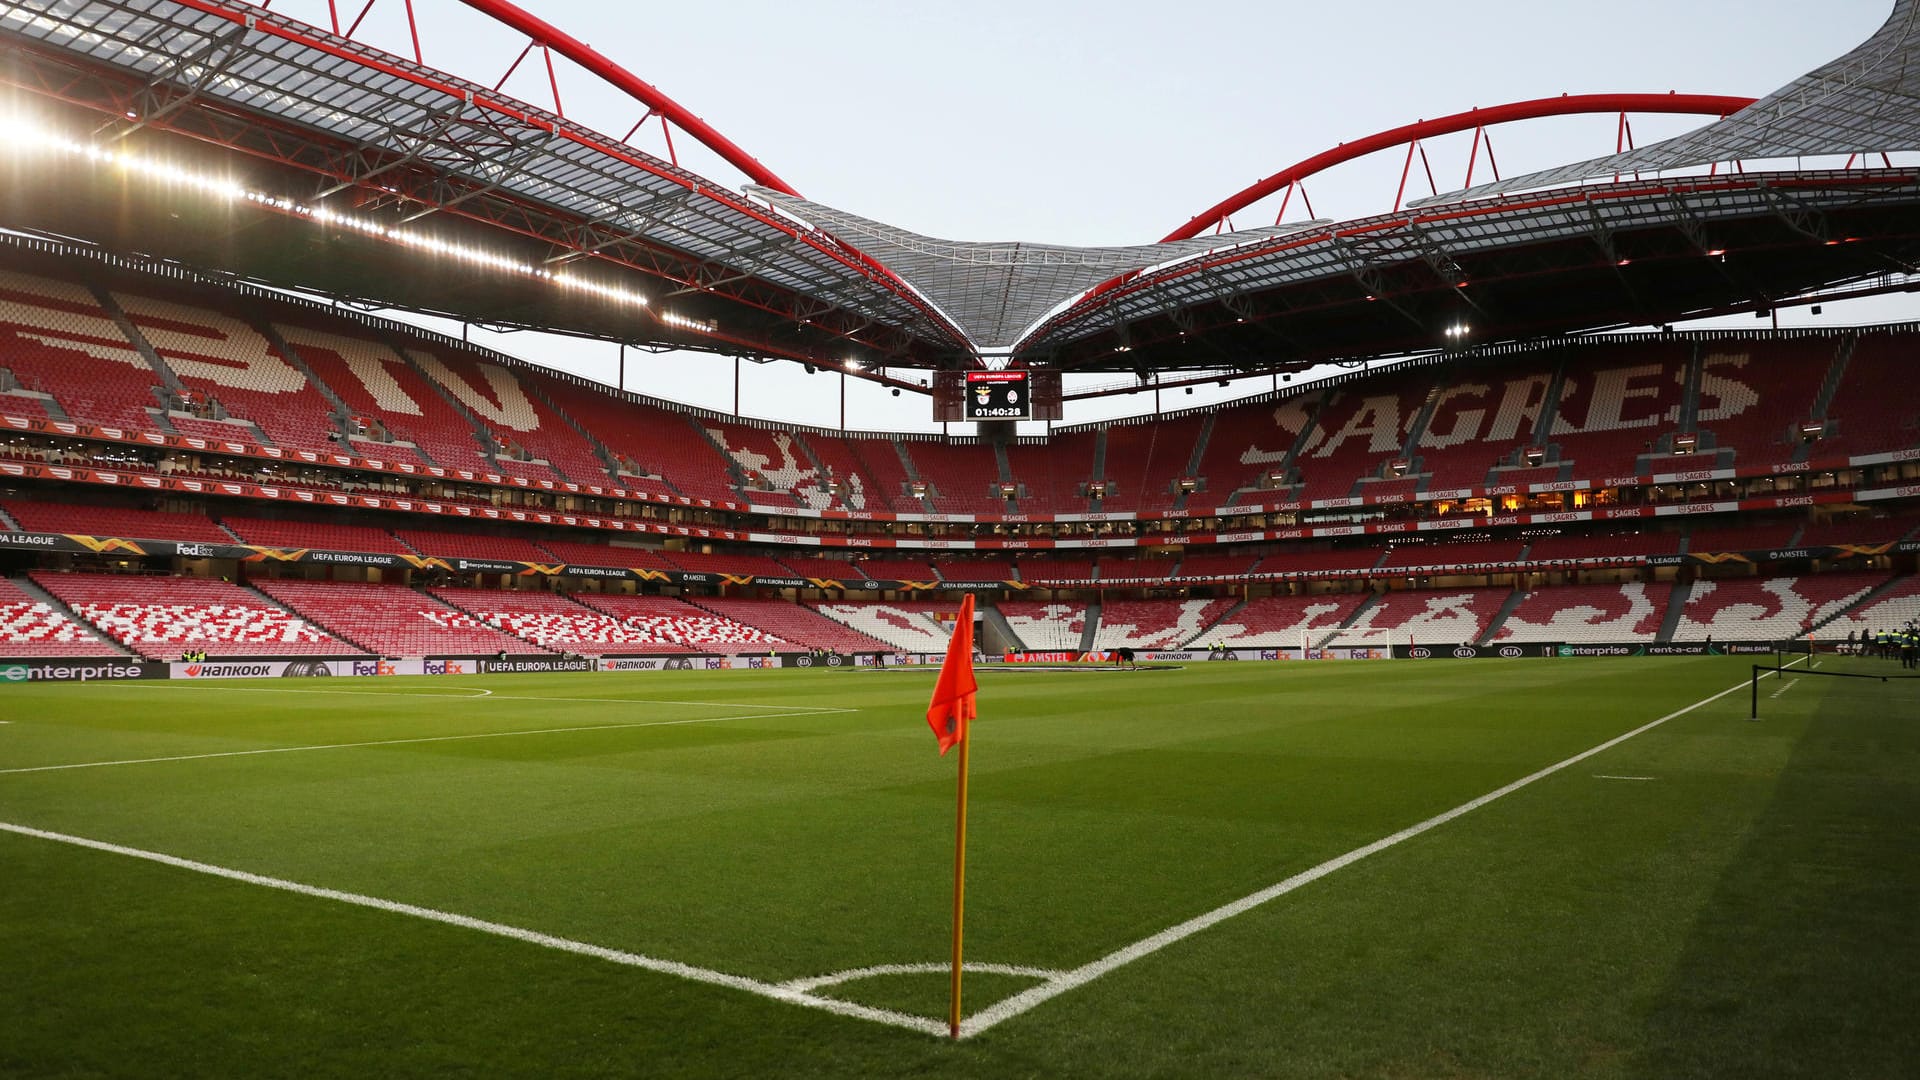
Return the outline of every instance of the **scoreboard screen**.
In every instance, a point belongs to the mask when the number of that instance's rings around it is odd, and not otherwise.
[[[964,416],[966,420],[1027,420],[1033,417],[1033,405],[1028,371],[970,371],[965,373]]]

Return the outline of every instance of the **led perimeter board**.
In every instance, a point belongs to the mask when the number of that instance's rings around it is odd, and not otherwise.
[[[965,374],[964,416],[966,420],[1028,420],[1033,418],[1033,403],[1028,371],[970,371]]]

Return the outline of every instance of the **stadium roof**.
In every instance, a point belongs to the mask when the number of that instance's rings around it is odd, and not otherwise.
[[[1291,234],[1327,224],[1319,221],[1295,223],[1166,243],[1104,247],[1080,247],[1024,242],[968,242],[928,237],[770,189],[750,185],[748,190],[795,216],[823,228],[882,263],[945,312],[981,352],[1008,352],[1044,316],[1099,284],[1123,274],[1205,254],[1223,252],[1264,239]]]
[[[1898,0],[1883,26],[1856,48],[1723,119],[1687,133],[1637,149],[1475,186],[1415,203],[1455,202],[1499,193],[1550,187],[1607,176],[1705,166],[1717,162],[1753,161],[1801,156],[1861,155],[1920,150],[1920,0]]]
[[[1920,171],[1908,168],[1776,172],[1567,186],[1573,181],[1740,156],[1909,149],[1917,142],[1915,0],[1899,0],[1887,25],[1860,48],[1721,122],[1642,150],[1458,193],[1447,203],[1339,223],[1305,222],[1154,244],[1092,248],[937,240],[798,198],[714,131],[699,136],[763,183],[748,195],[499,91],[237,0],[0,0],[0,78],[30,95],[57,144],[97,167],[15,170],[4,225],[167,258],[284,287],[500,325],[550,329],[642,344],[833,364],[855,359],[895,368],[961,367],[1007,350],[1015,362],[1079,371],[1264,370],[1765,307],[1812,290],[1907,288],[1920,260]],[[502,0],[464,0],[514,29],[579,49],[576,58],[623,76],[610,62]],[[158,178],[176,180],[180,160],[230,179],[215,183],[132,185],[103,163],[152,153]],[[630,76],[657,111],[673,105]],[[467,264],[418,252],[484,254]]]

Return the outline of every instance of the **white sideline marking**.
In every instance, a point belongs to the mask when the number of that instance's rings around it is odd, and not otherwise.
[[[677,962],[554,936],[536,931],[381,898],[315,886],[67,834],[0,822],[0,831],[125,856],[234,881],[399,914],[498,936],[529,944],[742,991],[775,1000],[939,1036],[947,1034],[946,1022],[814,995],[795,988]]]
[[[854,712],[859,710],[839,708],[810,707],[805,711],[745,714],[676,720],[584,725],[470,734],[434,736],[324,744],[303,745],[156,757],[141,759],[126,759],[1,769],[0,775],[57,771],[111,766],[144,764],[298,752],[483,739],[502,737],[703,724],[735,720],[748,720]],[[627,704],[648,704],[642,701],[631,700]]]
[[[1268,887],[1117,950],[1097,960],[999,1002],[961,1023],[961,1037],[972,1037],[1049,1000],[1173,944],[1457,818],[1659,726],[1749,686],[1748,679],[1737,684],[1403,830],[1329,860]]]
[[[1787,682],[1786,684],[1773,692],[1769,697],[1776,699],[1795,686],[1800,680],[1796,679]]]
[[[429,693],[415,693],[399,690],[338,690],[267,686],[222,685],[217,682],[166,682],[147,682],[140,689],[156,686],[184,689],[197,689],[233,692],[290,693],[329,695],[388,696],[403,698],[454,698],[465,700],[487,697],[493,700],[629,704],[658,704],[747,709],[788,709],[794,706],[769,704],[633,698],[567,697],[540,695],[503,695],[489,689],[470,687],[447,687],[443,689],[474,691],[472,695]],[[824,712],[848,712],[857,710],[828,707],[799,707]]]
[[[361,696],[388,696],[406,698],[474,700],[493,696],[493,691],[482,688],[447,687],[442,689],[473,691],[469,693],[414,693],[397,690],[382,691],[360,690],[329,690],[280,687],[226,686],[208,682],[167,682],[151,682],[139,689],[155,686],[194,690],[209,690]]]
[[[1634,776],[1603,774],[1595,774],[1595,778],[1607,780],[1632,781],[1652,781],[1658,778],[1649,776]]]

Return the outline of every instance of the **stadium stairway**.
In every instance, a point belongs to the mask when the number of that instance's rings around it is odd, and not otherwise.
[[[1248,601],[1243,598],[1218,617],[1202,627],[1201,631],[1188,641],[1180,643],[1183,648],[1194,646],[1214,639],[1214,628],[1224,624],[1235,617],[1248,606]]]
[[[689,412],[684,419],[695,429],[697,441],[707,446],[724,464],[729,486],[735,496],[744,502],[751,502],[746,473],[740,463],[712,433],[699,416]]]
[[[418,380],[435,394],[455,413],[467,423],[481,459],[496,471],[504,474],[512,471],[502,466],[497,455],[500,449],[489,435],[483,434],[485,427],[459,397],[432,376],[420,362],[414,351],[401,342],[383,338],[382,342],[395,351]]]
[[[311,369],[293,346],[270,320],[248,321],[248,325],[259,331],[293,368],[300,373],[317,392],[332,406],[336,421],[352,416],[356,413]]]
[[[1869,590],[1853,603],[1840,610],[1835,611],[1826,618],[1806,630],[1803,635],[1811,638],[1816,636],[1825,627],[1847,616],[1851,613],[1869,607],[1905,580],[1904,576],[1896,573],[1889,576],[1887,580]]]
[[[1511,614],[1522,602],[1528,594],[1527,590],[1516,588],[1509,595],[1489,623],[1484,633],[1475,640],[1474,644],[1485,645],[1494,642],[1498,632]]]
[[[1196,436],[1191,453],[1184,467],[1183,476],[1195,478],[1199,485],[1205,485],[1205,478],[1199,474],[1214,429],[1217,413],[1210,413],[1204,417]],[[1182,490],[1176,496],[1172,504],[1172,509],[1183,510],[1187,508],[1190,493]]]
[[[604,484],[617,475],[621,466],[618,457],[590,431],[570,414],[553,401],[541,384],[532,380],[522,380],[522,385],[529,397],[548,409],[580,437],[605,471],[606,475],[585,478],[568,475],[569,479],[582,484]]]
[[[1352,625],[1366,612],[1376,604],[1382,595],[1374,592],[1358,605],[1338,624],[1325,632],[1316,640],[1310,641],[1313,648],[1321,647]],[[1387,556],[1384,550],[1380,558],[1384,560]]]
[[[479,624],[521,641],[533,652],[544,654],[557,654],[561,650],[540,644],[502,626],[496,625],[482,614],[463,604],[425,588],[415,586],[415,591],[427,598],[434,605],[445,605],[473,619]]]
[[[138,659],[135,653],[83,617],[64,602],[23,573],[12,579],[22,592],[39,602],[47,604],[54,610],[87,630],[118,655]]]
[[[1824,435],[1829,408],[1839,390],[1858,343],[1858,334],[1846,336],[1838,347],[1813,404],[1809,420],[1823,424]],[[1810,459],[1816,441],[1802,438],[1792,458],[1793,463],[1803,464]]]
[[[986,623],[990,633],[984,636],[990,641],[996,637],[1008,647],[1027,652],[1028,647],[1019,637],[997,605],[990,603],[979,609],[982,619]]]
[[[1655,642],[1661,644],[1671,643],[1684,614],[1691,591],[1691,584],[1677,581],[1673,585],[1662,624],[1655,638]]]
[[[1099,626],[1103,606],[1098,600],[1087,603],[1082,637],[1077,650],[1082,654],[1091,652],[1097,639]]]
[[[138,329],[110,291],[95,284],[87,284],[87,289],[141,357],[158,375],[163,386],[176,393],[185,393],[188,388],[147,339]]]

